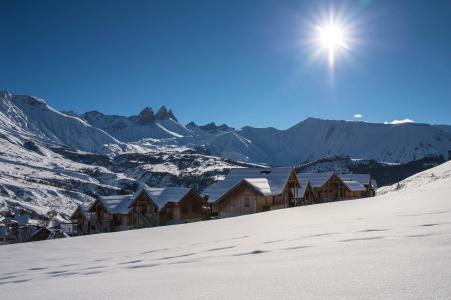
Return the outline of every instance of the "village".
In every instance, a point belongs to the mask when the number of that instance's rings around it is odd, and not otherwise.
[[[30,224],[27,217],[4,214],[0,219],[0,242],[7,243],[24,242],[127,230],[149,227],[178,224],[231,217],[293,207],[376,196],[377,182],[368,174],[306,173],[296,173],[296,169],[289,167],[276,167],[274,168],[233,168],[226,177],[209,186],[201,194],[191,188],[179,187],[144,188],[133,194],[126,195],[100,196],[92,203],[79,205],[70,218],[72,222],[53,224],[46,222],[39,224]]]

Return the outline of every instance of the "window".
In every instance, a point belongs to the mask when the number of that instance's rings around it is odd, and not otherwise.
[[[245,199],[244,197],[244,207],[249,208],[250,206],[250,200],[247,196]]]
[[[194,203],[192,206],[192,211],[193,213],[197,213],[198,210],[196,205]]]
[[[186,214],[190,211],[189,210],[187,206],[182,206],[182,212]]]

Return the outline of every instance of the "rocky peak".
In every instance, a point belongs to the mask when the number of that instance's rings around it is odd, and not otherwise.
[[[0,91],[0,99],[10,99],[14,96],[13,95],[11,92],[7,91]]]
[[[189,129],[193,129],[198,128],[198,125],[193,121],[192,121],[187,124],[186,125],[187,128]]]
[[[136,123],[140,125],[149,125],[154,123],[155,119],[155,115],[152,109],[153,108],[147,107],[143,109],[138,116]]]
[[[220,131],[230,131],[234,130],[234,128],[227,126],[229,125],[223,124],[218,126],[215,122],[212,122],[202,126],[199,126],[201,129],[212,133]]]
[[[155,116],[156,119],[161,120],[171,119],[175,121],[177,121],[177,119],[170,108],[168,111],[167,108],[163,105],[157,112]]]

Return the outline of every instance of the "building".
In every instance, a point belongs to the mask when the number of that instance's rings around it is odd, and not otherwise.
[[[325,173],[298,173],[297,176],[302,186],[310,183],[312,187],[316,203],[321,203],[360,198],[365,197],[367,190],[363,184],[348,177],[343,179],[338,175],[333,172],[329,172]]]
[[[146,188],[140,191],[130,205],[133,215],[136,216],[138,227],[175,224],[199,221],[209,217],[209,211],[208,206],[205,200],[191,188],[175,187],[168,187],[164,188]]]
[[[365,197],[370,197],[375,196],[375,191],[377,188],[377,183],[375,179],[372,179],[370,174],[340,174],[339,177],[344,181],[354,181],[358,182],[364,186],[366,190],[365,195]]]
[[[134,195],[123,195],[107,196],[101,197],[90,205],[79,205],[71,217],[73,229],[73,235],[79,235],[106,232],[120,231],[130,229],[191,222],[207,219],[210,215],[209,205],[200,195],[190,188],[170,187],[165,188],[144,188]]]
[[[219,181],[207,188],[203,193],[207,198],[211,206],[212,212],[220,217],[227,217],[260,212],[293,206],[297,205],[296,201],[298,197],[298,190],[300,186],[293,168],[237,168],[231,170],[224,180]]]
[[[305,183],[300,182],[300,186],[301,186],[298,193],[298,197],[297,204],[301,206],[305,205],[309,205],[317,203],[317,200],[313,189],[309,181]]]
[[[90,208],[92,204],[88,204],[84,203],[79,205],[70,218],[72,221],[72,235],[83,235],[90,234],[92,230],[94,233],[95,231],[95,221],[92,225],[91,220],[91,215]]]
[[[109,232],[125,230],[129,229],[134,226],[134,221],[132,218],[131,209],[128,207],[134,198],[133,195],[117,195],[113,196],[103,196],[94,202],[89,209],[91,225],[95,225],[91,229],[91,233]]]

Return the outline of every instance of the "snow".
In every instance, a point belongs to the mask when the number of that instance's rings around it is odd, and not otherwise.
[[[451,295],[449,280],[451,274],[451,161],[438,167],[412,177],[401,183],[402,189],[389,191],[377,197],[292,208],[233,218],[178,225],[23,244],[0,246],[0,293],[4,299],[181,299],[275,299],[449,299]]]

